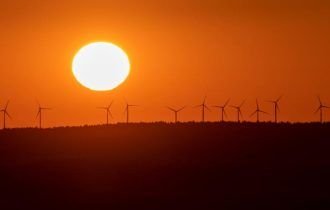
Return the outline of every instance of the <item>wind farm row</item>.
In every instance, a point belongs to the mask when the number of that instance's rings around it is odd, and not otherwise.
[[[201,104],[191,107],[194,108],[201,108],[201,122],[206,122],[205,115],[207,111],[211,111],[211,107],[212,108],[219,110],[219,122],[225,122],[225,120],[229,118],[226,111],[228,108],[235,109],[236,113],[236,117],[235,121],[238,123],[242,122],[243,116],[242,108],[247,100],[243,100],[240,104],[230,104],[230,98],[225,103],[218,105],[208,105],[206,102],[206,98],[205,96]],[[265,102],[273,104],[273,109],[272,113],[267,112],[260,108],[259,100],[256,98],[255,104],[256,108],[250,115],[249,117],[256,117],[256,122],[259,123],[261,115],[273,115],[273,123],[279,123],[278,114],[280,111],[280,106],[279,104],[282,99],[282,95],[275,100],[266,100]],[[324,109],[330,109],[330,106],[325,105],[322,101],[320,97],[318,97],[319,106],[317,108],[314,112],[314,114],[319,113],[319,122],[322,123],[324,122]],[[42,129],[43,113],[45,111],[53,110],[49,107],[42,107],[39,102],[36,116],[36,120],[38,120],[38,127]],[[182,106],[179,108],[175,108],[168,106],[163,108],[165,108],[174,114],[174,118],[173,122],[176,123],[180,122],[179,119],[179,113],[183,111],[189,107],[187,106]],[[109,125],[110,121],[110,118],[113,118],[112,111],[111,111],[114,101],[112,101],[109,105],[105,106],[96,107],[97,109],[101,109],[105,111],[106,115],[106,125]],[[6,129],[6,123],[7,117],[12,120],[12,116],[8,112],[9,101],[8,100],[4,107],[5,108],[0,109],[3,119],[3,129]],[[131,108],[140,106],[135,104],[130,104],[126,101],[124,112],[126,116],[126,123],[130,123]]]

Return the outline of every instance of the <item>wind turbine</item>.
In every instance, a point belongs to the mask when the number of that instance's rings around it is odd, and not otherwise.
[[[279,103],[279,102],[282,98],[282,96],[281,96],[275,100],[270,100],[266,102],[273,103],[274,107],[274,122],[277,123],[278,119],[278,115],[277,117],[279,110],[280,112]]]
[[[258,101],[258,99],[256,99],[256,110],[252,113],[250,117],[254,116],[255,114],[257,117],[257,124],[259,121],[259,114],[261,113],[268,114],[268,113],[260,109]]]
[[[40,107],[42,106],[38,103],[38,114],[37,112],[36,118],[40,117],[39,118],[39,127],[41,130],[42,126],[42,111],[45,110],[51,110],[51,108],[44,107]]]
[[[202,115],[202,122],[205,122],[205,109],[209,110],[210,111],[209,107],[206,105],[206,97],[204,97],[203,103],[194,107],[198,108],[196,107],[201,107]]]
[[[179,109],[175,109],[170,107],[167,107],[168,109],[174,112],[175,118],[175,123],[179,122],[178,121],[178,113],[184,109],[185,109],[185,106]]]
[[[113,103],[113,101],[106,107],[97,107],[98,109],[102,109],[106,111],[106,125],[110,124],[109,123],[109,114],[111,118],[112,117],[113,117],[111,112],[110,109]]]
[[[125,110],[126,116],[126,123],[129,123],[129,113],[130,107],[135,107],[139,105],[128,104],[126,101],[126,106]]]
[[[212,106],[220,109],[221,116],[220,114],[221,120],[221,122],[224,122],[224,116],[228,117],[227,116],[227,115],[225,111],[225,109],[227,106],[230,100],[229,98],[225,103],[224,105],[220,106]]]
[[[245,102],[245,99],[239,106],[235,106],[231,105],[230,107],[231,107],[237,110],[237,120],[238,124],[240,121],[240,117],[244,118],[243,117],[242,112],[241,113],[241,108]]]
[[[8,116],[11,120],[11,117],[7,111],[8,106],[9,102],[8,100],[4,109],[0,110],[0,112],[3,112],[3,129],[6,129],[6,116]]]
[[[320,123],[323,123],[323,109],[330,108],[330,107],[323,104],[320,97],[318,97],[319,103],[319,107],[318,108],[315,112],[315,113],[319,112],[320,114]]]

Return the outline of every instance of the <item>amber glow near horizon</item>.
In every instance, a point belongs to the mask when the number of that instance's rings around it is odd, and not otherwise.
[[[229,106],[236,106],[246,99],[242,108],[243,120],[256,122],[256,116],[249,116],[255,111],[257,97],[261,109],[270,115],[260,115],[260,121],[274,121],[274,106],[267,100],[275,100],[282,95],[278,117],[278,121],[302,122],[319,121],[319,114],[314,112],[319,107],[318,94],[325,105],[330,106],[330,26],[330,1],[322,0],[269,0],[265,1],[259,0],[164,0],[150,1],[126,0],[120,1],[98,0],[42,0],[2,0],[0,8],[0,110],[4,108],[9,99],[8,113],[13,117],[5,122],[8,127],[26,127],[39,125],[35,117],[38,108],[35,99],[39,101],[42,106],[51,107],[52,111],[44,112],[43,127],[101,124],[105,122],[104,111],[96,108],[108,106],[113,100],[111,123],[126,122],[125,107],[127,103],[140,105],[130,111],[130,122],[173,121],[173,113],[164,107],[170,106],[176,109],[187,106],[179,115],[178,120],[184,122],[201,120],[201,110],[195,107],[203,102],[203,98],[207,96],[206,103],[212,111],[205,111],[205,121],[219,121],[220,113],[214,106],[221,106],[230,98],[226,121],[236,121],[237,112]],[[100,63],[93,59],[108,57],[108,53],[91,53],[90,60],[76,54],[90,44],[101,41],[112,43],[121,48],[129,59],[129,62],[109,63],[98,69]],[[330,109],[324,109],[324,121],[330,121]],[[119,55],[118,62],[126,56],[110,53],[111,60]],[[114,69],[117,64],[125,70]],[[0,118],[0,129],[4,123]],[[77,61],[73,61],[77,55]]]
[[[76,79],[84,86],[92,90],[99,91],[104,91],[111,90],[115,88],[125,81],[129,73],[130,65],[128,57],[122,49],[115,45],[110,43],[104,42],[96,42],[83,47],[76,55],[73,60],[72,67],[73,73]]]

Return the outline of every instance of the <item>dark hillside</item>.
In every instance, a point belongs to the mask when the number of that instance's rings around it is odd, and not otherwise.
[[[154,124],[137,124],[71,128],[60,128],[40,130],[36,129],[16,129],[0,131],[0,209],[92,209],[140,209],[144,210],[171,209],[196,209],[200,210],[219,209],[330,209],[330,124],[264,124],[244,123],[240,124],[194,123],[174,124],[156,123]]]

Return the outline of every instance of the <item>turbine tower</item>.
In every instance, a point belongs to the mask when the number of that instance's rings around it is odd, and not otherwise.
[[[266,102],[273,103],[274,107],[274,122],[277,123],[278,119],[278,113],[280,110],[279,106],[279,102],[282,98],[282,96],[281,96],[275,100],[270,100]]]
[[[38,112],[36,116],[37,119],[39,116],[39,127],[41,130],[42,126],[42,111],[47,110],[51,110],[51,108],[44,107],[40,107],[42,106],[38,103]]]
[[[206,105],[206,97],[204,97],[203,103],[194,107],[198,108],[196,107],[201,107],[202,117],[202,122],[205,122],[205,109],[206,109],[210,111],[209,107]]]
[[[126,106],[125,110],[126,116],[126,123],[129,123],[129,118],[130,114],[129,116],[130,111],[129,113],[130,107],[135,107],[139,105],[135,105],[129,104],[126,102]]]
[[[240,123],[240,117],[244,118],[243,117],[242,112],[241,113],[241,108],[245,102],[245,100],[238,106],[229,106],[237,110],[237,122]]]
[[[8,110],[7,112],[9,102],[8,100],[4,109],[0,110],[0,112],[3,112],[3,129],[6,129],[6,116],[8,116],[11,120],[11,117],[8,112]]]
[[[102,109],[106,111],[106,125],[109,125],[109,114],[111,118],[112,117],[113,117],[111,112],[110,109],[113,103],[113,101],[106,107],[97,107],[98,109]]]
[[[330,108],[330,107],[323,104],[323,102],[322,102],[320,97],[318,97],[319,102],[319,106],[315,112],[315,113],[319,112],[320,114],[320,123],[323,123],[323,109],[325,109]]]
[[[227,106],[230,100],[229,98],[225,103],[224,105],[218,106],[212,106],[220,109],[220,122],[224,122],[224,116],[228,117],[227,116],[227,115],[225,111],[225,109]]]
[[[166,107],[170,110],[173,111],[175,118],[175,123],[179,122],[178,121],[178,113],[184,109],[185,109],[185,106],[179,109],[175,109],[170,107]]]
[[[259,114],[261,113],[268,114],[268,113],[260,109],[258,101],[258,99],[256,99],[256,110],[252,113],[250,117],[254,116],[255,114],[257,117],[257,123],[259,123]]]

